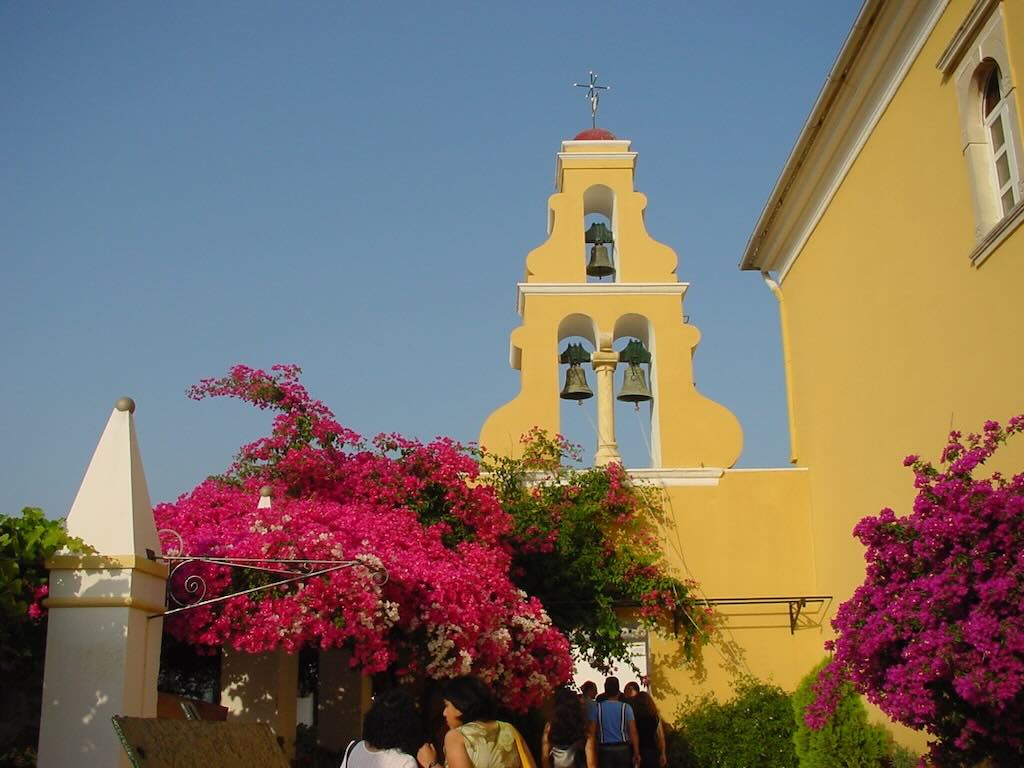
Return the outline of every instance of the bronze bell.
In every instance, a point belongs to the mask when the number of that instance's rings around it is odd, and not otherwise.
[[[613,236],[607,225],[602,222],[593,222],[585,233],[585,242],[594,244],[609,243],[615,242]]]
[[[559,398],[570,400],[575,400],[579,401],[593,397],[593,392],[589,387],[586,378],[585,372],[580,365],[570,365],[567,371],[564,385]]]
[[[591,248],[590,259],[586,268],[586,274],[590,276],[595,276],[600,278],[615,274],[615,269],[610,259],[608,249],[603,243],[598,243]]]
[[[653,400],[653,397],[647,385],[644,371],[639,364],[630,363],[624,373],[623,384],[617,399],[624,402],[640,403]]]

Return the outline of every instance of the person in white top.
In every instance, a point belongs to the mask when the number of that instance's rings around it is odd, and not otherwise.
[[[408,693],[400,689],[391,689],[376,696],[363,721],[362,740],[350,743],[340,768],[417,768],[416,758],[412,755],[420,745],[420,720],[414,702]]]

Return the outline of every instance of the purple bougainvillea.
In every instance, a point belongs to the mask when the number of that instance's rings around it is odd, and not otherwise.
[[[815,702],[805,711],[808,725],[819,728],[829,717],[843,680],[847,680],[895,720],[933,735],[929,757],[938,766],[974,765],[986,759],[996,766],[1024,765],[1024,473],[1007,478],[996,472],[980,480],[973,475],[1011,435],[1024,430],[1024,416],[1016,416],[1004,427],[993,421],[986,422],[981,434],[951,433],[938,468],[912,454],[903,463],[913,469],[918,492],[911,514],[899,518],[890,508],[860,521],[853,532],[866,547],[866,580],[840,608],[832,624],[839,636],[825,646],[835,654],[819,679]]]

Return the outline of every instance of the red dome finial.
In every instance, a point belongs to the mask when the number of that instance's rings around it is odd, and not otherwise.
[[[589,128],[577,134],[573,139],[579,141],[590,140],[588,141],[609,140],[616,140],[616,136],[611,132],[603,128]]]

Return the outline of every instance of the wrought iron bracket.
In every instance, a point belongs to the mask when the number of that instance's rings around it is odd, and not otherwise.
[[[741,606],[760,605],[786,605],[788,609],[789,625],[791,633],[795,635],[803,609],[813,604],[821,607],[823,613],[832,600],[832,595],[801,595],[799,596],[762,597],[741,597],[707,598],[700,601],[705,604],[711,606],[728,606],[737,605]],[[820,623],[812,626],[820,626]]]
[[[163,617],[200,607],[318,577],[337,571],[358,566],[370,571],[373,582],[381,586],[389,580],[387,570],[381,565],[369,562],[365,559],[335,560],[304,559],[244,558],[191,555],[181,554],[184,544],[181,535],[170,529],[162,529],[157,534],[169,534],[178,539],[179,546],[176,554],[157,555],[153,550],[147,548],[147,558],[170,565],[165,602],[169,609],[161,613],[151,614],[147,618]],[[175,594],[173,587],[175,573],[189,564],[202,564],[275,574],[280,577],[273,581],[247,589],[207,598],[207,581],[199,574],[187,574],[181,584],[186,595],[182,598]]]

